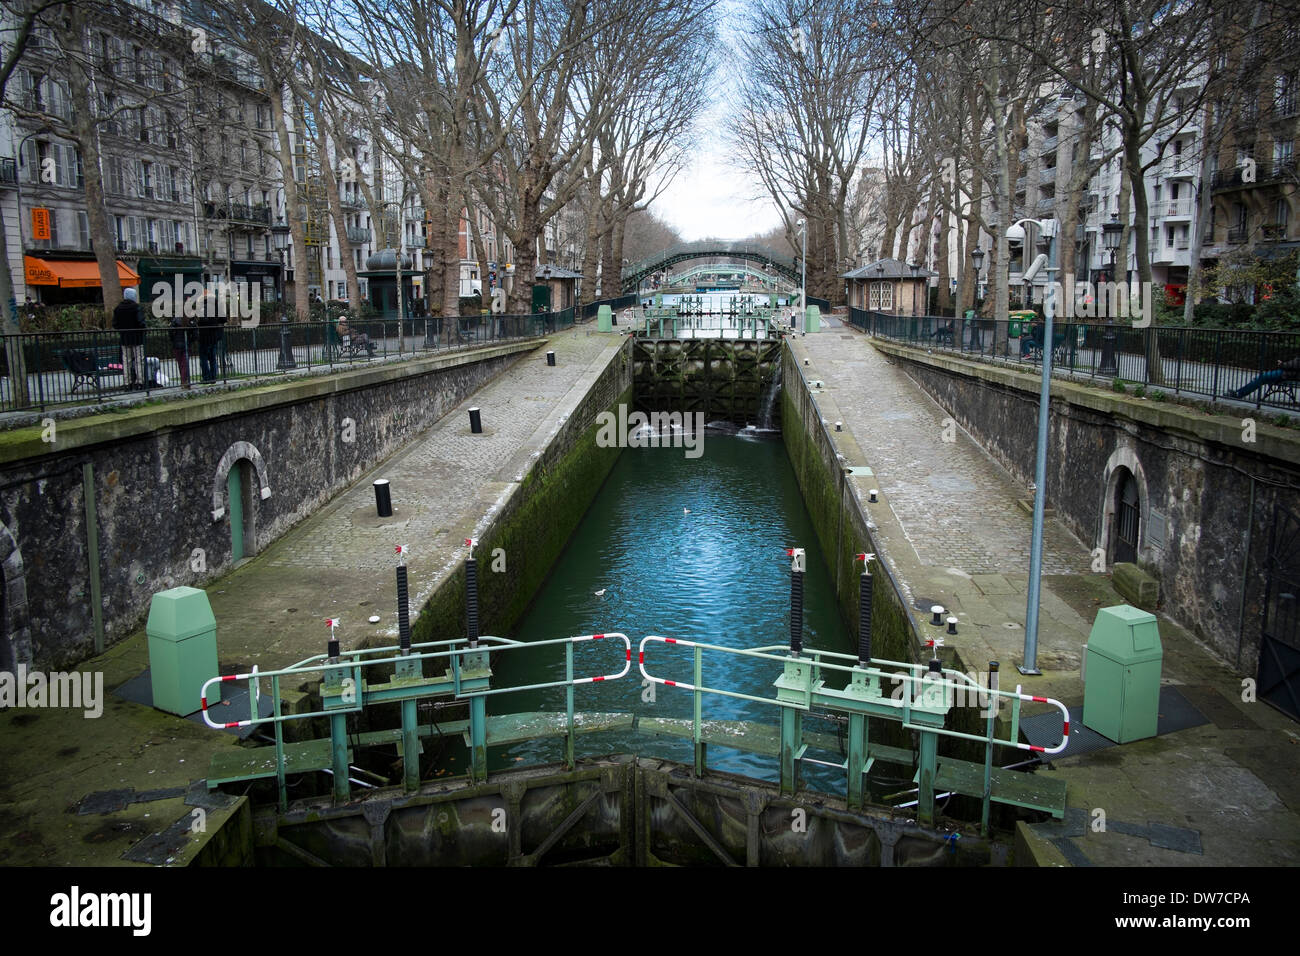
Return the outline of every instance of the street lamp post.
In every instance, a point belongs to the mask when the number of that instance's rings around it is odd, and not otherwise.
[[[1056,237],[1058,224],[1055,219],[1040,220],[1022,220],[1006,231],[1009,241],[1027,242],[1021,223],[1031,222],[1037,225],[1047,261],[1047,285],[1044,298],[1044,320],[1042,336],[1042,359],[1035,476],[1034,503],[1024,657],[1024,663],[1018,667],[1019,672],[1026,675],[1041,675],[1036,663],[1039,609],[1041,588],[1042,544],[1046,486],[1046,459],[1050,402],[1050,383],[1052,358],[1053,322],[1056,305],[1055,289],[1052,280],[1056,267],[1053,263],[1053,242]]]
[[[807,313],[806,306],[806,219],[800,218],[797,223],[801,231],[801,278],[800,301],[800,314],[803,319],[805,330]]]
[[[282,215],[271,229],[273,243],[281,262],[281,293],[280,338],[280,355],[276,366],[278,370],[290,370],[296,368],[296,364],[292,349],[291,336],[287,313],[284,307],[285,262],[290,230]]]
[[[917,262],[909,265],[910,272],[913,279],[913,316],[918,316],[917,301],[917,289],[921,266]]]
[[[982,267],[985,255],[984,251],[978,245],[970,252],[975,273],[975,281],[972,298],[975,315],[971,320],[970,349],[982,351],[982,339],[978,323],[979,307],[979,293]]]
[[[1102,335],[1102,352],[1097,374],[1113,377],[1117,375],[1116,344],[1116,335],[1113,324],[1113,316],[1108,315],[1105,330]],[[1110,281],[1115,282],[1116,257],[1123,230],[1123,224],[1119,222],[1118,213],[1113,213],[1109,222],[1105,223],[1102,228],[1104,248],[1110,252]],[[1094,302],[1110,301],[1110,297],[1104,298],[1094,291]]]

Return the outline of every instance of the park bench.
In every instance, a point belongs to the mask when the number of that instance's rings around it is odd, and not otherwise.
[[[1267,383],[1260,400],[1264,401],[1275,395],[1291,404],[1300,404],[1300,395],[1296,392],[1300,385],[1300,372],[1293,372],[1289,376]]]
[[[63,364],[76,377],[70,393],[75,393],[81,385],[97,385],[100,379],[107,376],[119,376],[123,374],[121,348],[114,346],[94,346],[85,348],[67,349],[60,353]]]

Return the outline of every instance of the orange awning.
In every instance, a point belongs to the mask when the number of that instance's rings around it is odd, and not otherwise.
[[[101,285],[97,261],[48,260],[24,255],[25,280],[28,285],[42,285],[66,288],[97,287]],[[123,287],[139,285],[140,275],[118,259],[117,264],[119,279]]]

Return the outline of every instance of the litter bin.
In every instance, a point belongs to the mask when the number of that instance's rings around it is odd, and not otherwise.
[[[1127,604],[1099,610],[1086,647],[1086,677],[1083,716],[1083,725],[1119,744],[1155,736],[1157,732],[1161,667],[1163,655],[1156,616]]]
[[[156,593],[153,597],[146,627],[154,708],[185,717],[201,709],[202,684],[218,674],[216,623],[206,593],[201,590],[183,586]],[[213,684],[209,691],[209,705],[220,699],[220,684]]]
[[[807,305],[806,310],[805,324],[804,328],[806,332],[814,333],[820,331],[820,308],[816,305]]]
[[[612,332],[613,314],[611,307],[607,304],[599,305],[597,316],[597,332]]]
[[[1031,310],[1010,311],[1008,317],[1009,318],[1008,335],[1009,338],[1017,338],[1021,336],[1023,328],[1032,324],[1036,317],[1036,313]]]

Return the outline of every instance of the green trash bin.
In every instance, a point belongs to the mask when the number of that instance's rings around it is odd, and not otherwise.
[[[816,305],[806,305],[805,331],[811,333],[820,332],[820,308]]]
[[[1024,328],[1031,325],[1036,317],[1036,313],[1031,310],[1018,310],[1009,312],[1008,338],[1019,338],[1023,333]]]
[[[612,332],[613,315],[611,307],[607,304],[599,306],[597,316],[597,332]]]
[[[1099,610],[1085,650],[1085,687],[1083,722],[1088,728],[1120,744],[1156,736],[1158,723],[1160,682],[1163,655],[1156,616],[1127,604]]]
[[[201,710],[202,684],[218,674],[216,623],[206,593],[192,587],[179,587],[154,594],[146,626],[154,708],[184,717]],[[220,700],[220,683],[209,687],[209,705]]]

